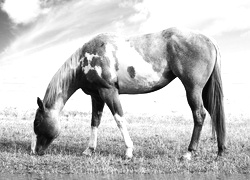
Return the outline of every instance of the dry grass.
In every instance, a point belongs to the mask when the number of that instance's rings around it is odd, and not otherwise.
[[[39,174],[48,173],[64,174],[97,173],[106,173],[110,174],[119,173],[125,173],[129,174],[134,173],[142,174],[153,173],[169,174],[176,173],[199,173],[228,174],[241,173],[245,174],[250,172],[250,134],[250,117],[227,115],[227,154],[222,158],[216,160],[217,145],[211,138],[211,129],[208,121],[205,124],[202,133],[199,149],[196,156],[189,162],[181,161],[180,157],[187,149],[190,139],[193,126],[191,117],[175,116],[166,116],[141,114],[141,115],[126,114],[129,124],[129,131],[135,145],[134,157],[131,161],[123,159],[125,147],[118,129],[112,116],[108,113],[104,113],[103,120],[99,129],[98,146],[95,155],[91,157],[86,157],[82,155],[83,150],[86,148],[90,131],[90,113],[70,112],[64,112],[61,117],[62,129],[61,135],[52,144],[45,155],[41,157],[30,155],[30,143],[33,119],[35,111],[18,112],[18,110],[10,108],[0,111],[0,173],[6,172],[26,174],[27,173],[35,173]]]

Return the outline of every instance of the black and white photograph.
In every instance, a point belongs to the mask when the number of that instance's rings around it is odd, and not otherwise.
[[[0,180],[11,179],[24,180],[28,179],[65,180],[83,179],[94,180],[138,179],[142,180],[177,179],[235,179],[239,180],[250,179],[250,18],[250,0],[90,0],[0,0]]]

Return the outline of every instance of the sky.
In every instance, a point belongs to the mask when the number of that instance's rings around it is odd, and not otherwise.
[[[250,99],[249,92],[249,67],[250,53],[249,49],[250,45],[250,25],[249,21],[250,13],[250,0],[244,0],[156,0],[38,0],[0,0],[0,107],[4,108],[9,106],[27,108],[36,108],[36,96],[43,97],[48,84],[53,75],[65,60],[81,46],[91,38],[100,33],[113,32],[123,36],[130,36],[159,31],[174,26],[192,29],[203,33],[216,40],[220,48],[222,56],[222,69],[225,92],[226,102],[230,110],[235,109],[239,110],[246,108],[248,102],[243,102],[246,98]],[[155,95],[139,96],[137,106],[144,99],[149,99],[147,104],[153,103],[157,107],[161,107],[166,101],[161,98],[162,94],[166,99],[173,98],[170,94],[175,93],[174,100],[168,100],[166,107],[178,111],[179,104],[185,96],[185,93],[179,82],[174,82],[166,91],[160,91]],[[77,108],[82,107],[89,110],[90,103],[89,99],[77,92],[75,98],[70,102],[68,107]],[[131,109],[127,100],[131,100],[135,97],[130,98],[126,97],[124,100],[126,108]],[[80,101],[88,101],[87,105],[79,105]],[[141,109],[149,110],[153,109],[149,106]],[[239,108],[242,103],[244,107]]]

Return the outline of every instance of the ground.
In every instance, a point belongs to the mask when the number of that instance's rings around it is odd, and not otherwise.
[[[124,159],[125,147],[120,133],[113,118],[109,112],[104,112],[103,119],[99,129],[98,146],[94,155],[90,157],[83,156],[82,153],[87,146],[90,133],[90,121],[91,113],[71,111],[63,111],[61,118],[62,131],[60,135],[49,148],[44,156],[38,156],[30,155],[30,146],[32,129],[32,125],[34,118],[35,110],[19,111],[14,108],[6,108],[0,111],[0,173],[15,173],[19,174],[34,173],[41,174],[45,173],[65,174],[98,173],[119,174],[123,173],[128,174],[134,173],[139,174],[147,174],[200,173],[225,174],[236,174],[234,173],[246,174],[250,173],[250,118],[243,115],[239,115],[227,114],[227,153],[222,157],[217,160],[217,144],[212,138],[210,122],[206,120],[202,133],[198,150],[194,158],[190,161],[181,161],[181,155],[186,152],[191,136],[193,125],[192,117],[174,114],[162,115],[125,113],[128,123],[128,127],[131,137],[134,142],[135,148],[133,159],[129,160]]]

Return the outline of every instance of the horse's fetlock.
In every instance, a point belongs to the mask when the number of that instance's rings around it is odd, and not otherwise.
[[[95,148],[91,147],[88,147],[83,153],[83,155],[90,156],[95,153]]]

